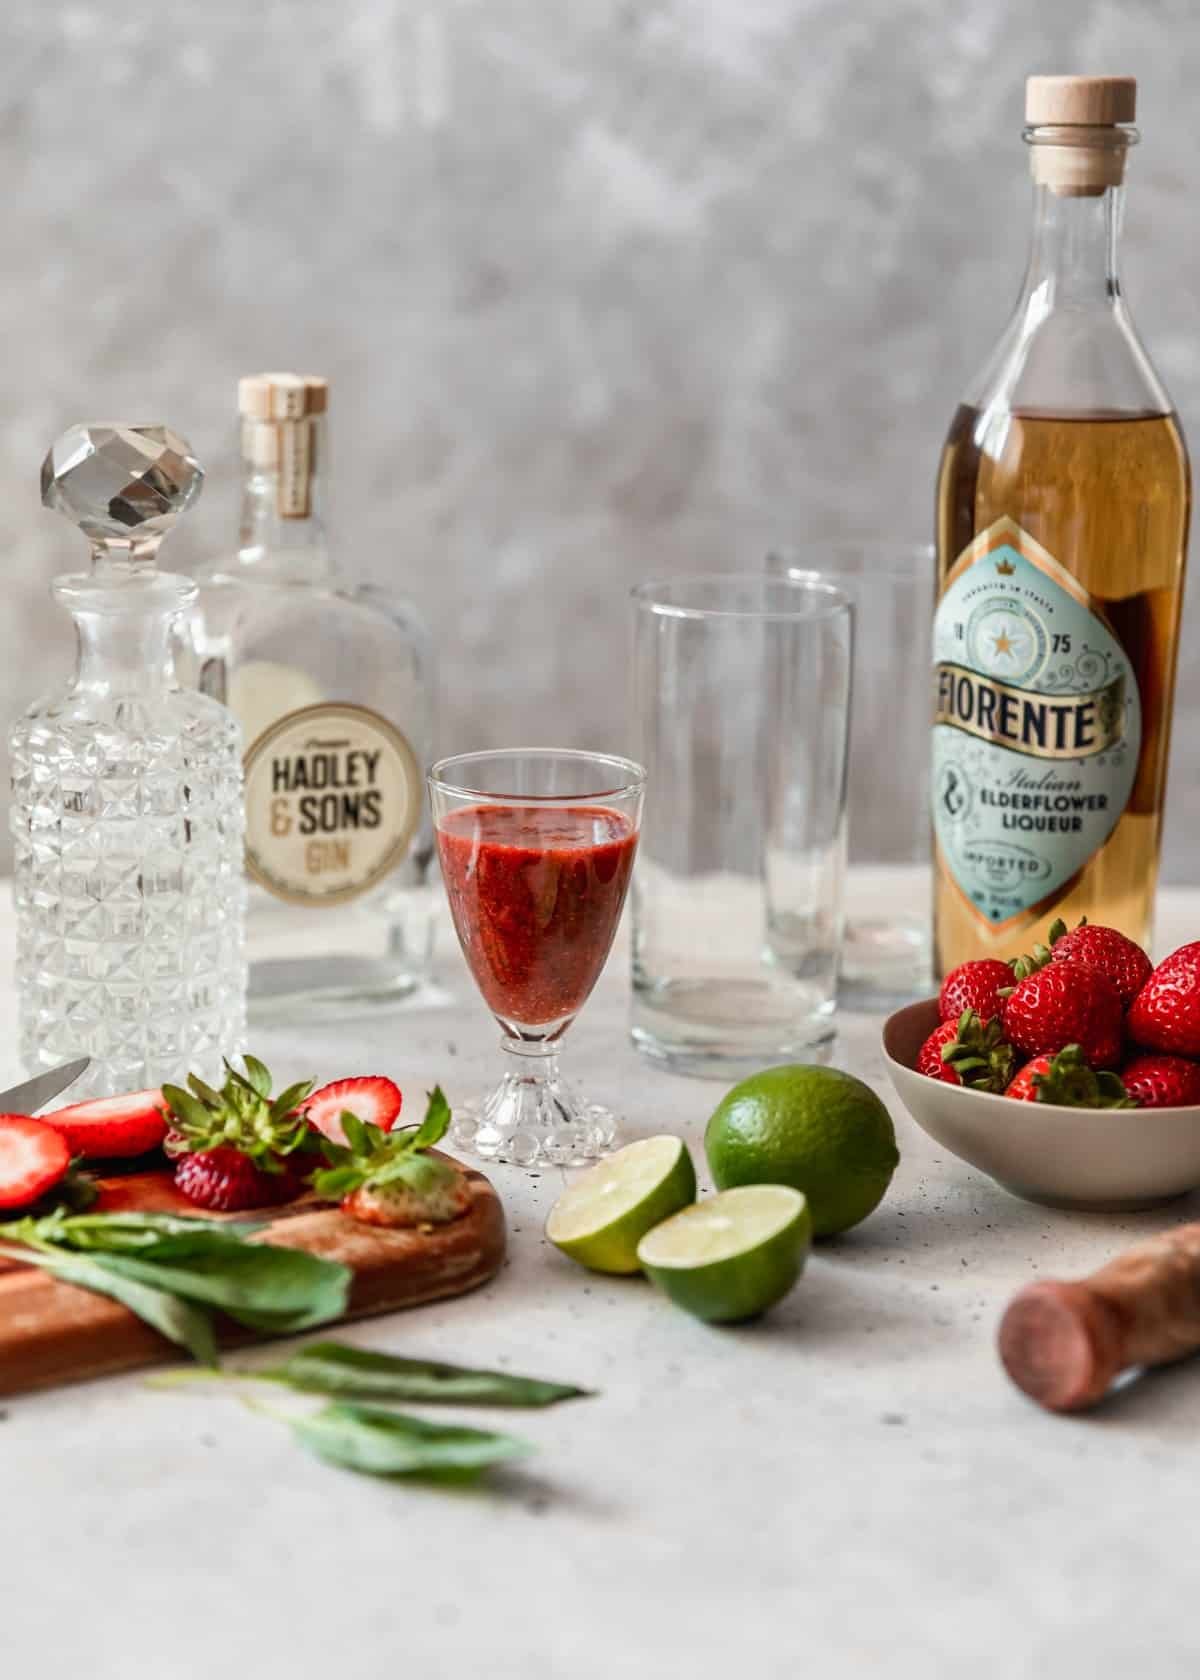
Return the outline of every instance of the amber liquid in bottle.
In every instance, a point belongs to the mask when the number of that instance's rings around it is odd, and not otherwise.
[[[1034,187],[1031,251],[1015,311],[952,422],[939,465],[936,506],[939,582],[934,624],[933,816],[935,832],[934,946],[938,973],[972,958],[1015,955],[1043,938],[1054,918],[1108,923],[1146,946],[1152,932],[1190,505],[1187,449],[1171,402],[1133,326],[1119,279],[1118,248],[1127,154],[1135,142],[1136,84],[1128,77],[1032,77],[1027,86],[1025,133]]]
[[[1141,747],[1131,796],[1109,837],[1050,904],[1001,929],[992,930],[976,914],[943,867],[935,877],[935,942],[940,973],[971,957],[1012,955],[1027,947],[1053,917],[1108,922],[1143,944],[1150,938],[1156,882],[1190,503],[1187,452],[1173,413],[1060,414],[997,409],[985,415],[966,405],[955,414],[942,455],[936,496],[940,590],[956,559],[978,534],[1006,515],[1044,547],[1092,595],[1095,609],[1124,649],[1136,675],[1143,710]]]

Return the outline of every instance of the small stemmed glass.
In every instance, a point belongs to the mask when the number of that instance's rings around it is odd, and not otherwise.
[[[615,1145],[616,1121],[609,1109],[582,1102],[562,1079],[558,1065],[558,1043],[590,994],[609,953],[629,886],[641,817],[645,772],[630,760],[596,753],[547,749],[521,749],[467,754],[439,761],[428,775],[437,846],[455,929],[479,991],[501,1027],[507,1066],[497,1086],[478,1104],[458,1111],[452,1139],[483,1157],[529,1166],[545,1161],[568,1165],[595,1159]]]

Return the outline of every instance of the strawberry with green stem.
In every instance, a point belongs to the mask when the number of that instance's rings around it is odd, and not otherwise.
[[[430,1093],[426,1116],[418,1128],[387,1132],[346,1110],[339,1117],[346,1143],[342,1145],[325,1138],[319,1146],[328,1165],[313,1177],[312,1188],[323,1200],[339,1200],[345,1213],[368,1224],[396,1227],[446,1223],[464,1213],[470,1204],[470,1190],[458,1167],[427,1152],[443,1138],[450,1124],[451,1110],[439,1086]]]
[[[1136,1098],[1128,1091],[1117,1073],[1105,1070],[1096,1071],[1089,1066],[1079,1044],[1070,1044],[1053,1054],[1041,1054],[1025,1064],[1003,1093],[1009,1098],[1076,1108],[1105,1109],[1129,1109],[1139,1106]]]
[[[311,1079],[291,1085],[273,1099],[271,1073],[261,1061],[246,1053],[243,1074],[226,1061],[227,1079],[219,1091],[194,1074],[188,1076],[187,1089],[172,1085],[163,1086],[163,1098],[170,1112],[171,1127],[164,1146],[175,1162],[175,1185],[198,1205],[225,1212],[279,1204],[295,1198],[303,1188],[319,1143],[301,1106],[314,1087]]]
[[[999,1020],[982,1021],[977,1011],[966,1008],[956,1021],[943,1022],[928,1038],[919,1050],[916,1071],[945,1083],[995,1093],[1003,1092],[1012,1078],[1018,1060],[1013,1048],[1003,1037]]]

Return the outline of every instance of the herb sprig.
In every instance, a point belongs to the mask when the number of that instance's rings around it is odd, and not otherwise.
[[[25,1218],[0,1226],[0,1250],[62,1279],[119,1301],[204,1365],[217,1364],[214,1314],[219,1311],[246,1327],[277,1336],[332,1322],[346,1311],[352,1275],[350,1268],[297,1249],[246,1241],[258,1226],[220,1224],[200,1218],[153,1213],[67,1214],[60,1210],[42,1218]]]
[[[508,1434],[426,1420],[389,1409],[385,1402],[479,1404],[517,1408],[540,1408],[589,1394],[573,1385],[442,1362],[403,1358],[334,1341],[321,1341],[300,1349],[280,1364],[204,1372],[186,1369],[148,1378],[149,1385],[158,1388],[199,1382],[258,1383],[282,1387],[305,1396],[321,1395],[328,1404],[307,1413],[288,1412],[254,1399],[246,1404],[286,1423],[300,1444],[325,1461],[357,1472],[389,1477],[415,1475],[462,1478],[534,1450],[528,1442]]]

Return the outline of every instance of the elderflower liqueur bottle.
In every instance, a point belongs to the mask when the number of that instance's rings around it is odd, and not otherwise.
[[[196,1072],[211,1080],[243,1045],[246,989],[240,731],[225,707],[180,685],[172,657],[172,634],[197,597],[193,581],[157,570],[156,553],[163,535],[197,495],[204,475],[185,441],[164,426],[75,425],[55,443],[42,468],[42,500],[80,527],[92,545],[92,571],[55,580],[54,595],[75,619],[78,667],[65,693],[31,707],[11,729],[12,810],[22,1060],[33,1072],[82,1054],[92,1058],[83,1089],[99,1095],[151,1088]]]
[[[1034,77],[1028,82],[1026,116],[1035,198],[1032,246],[1018,306],[990,360],[953,419],[941,461],[937,500],[939,595],[934,627],[935,707],[932,798],[937,845],[934,934],[940,971],[978,955],[1010,956],[1043,935],[1053,917],[1109,922],[1142,944],[1149,941],[1158,862],[1190,504],[1189,462],[1178,419],[1131,322],[1118,277],[1116,257],[1127,153],[1134,143],[1135,83],[1131,78]]]
[[[327,384],[319,378],[273,373],[245,378],[238,385],[244,477],[239,551],[201,573],[201,606],[192,628],[201,689],[226,702],[242,725],[245,742],[246,866],[250,889],[247,927],[251,1018],[336,1011],[393,1001],[413,991],[428,975],[436,897],[428,878],[433,852],[422,774],[431,754],[433,679],[430,637],[412,604],[385,591],[348,584],[329,549],[323,517]]]

